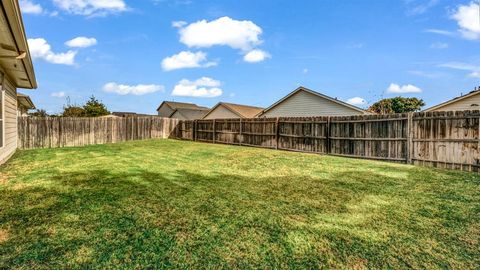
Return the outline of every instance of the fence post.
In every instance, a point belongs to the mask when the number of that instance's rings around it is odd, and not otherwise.
[[[407,116],[407,146],[406,144],[407,152],[406,150],[407,154],[406,160],[407,164],[411,164],[412,163],[413,153],[413,113],[408,113]]]
[[[279,139],[279,117],[276,117],[275,126],[276,131],[275,134],[275,140],[276,144],[275,145],[275,149],[278,149]]]
[[[328,115],[327,119],[325,135],[326,139],[326,154],[330,154],[331,152],[331,143],[330,139],[331,135],[331,117],[329,116]]]
[[[242,127],[242,118],[238,118],[240,119],[239,122],[240,120],[239,124],[240,128],[239,126],[240,129],[239,130],[239,145],[241,146],[243,142]]]
[[[192,140],[195,141],[197,140],[197,131],[196,133],[197,125],[197,120],[195,120],[197,119],[193,120],[192,127]]]
[[[217,120],[213,119],[213,135],[212,142],[215,143],[216,131],[216,121]]]

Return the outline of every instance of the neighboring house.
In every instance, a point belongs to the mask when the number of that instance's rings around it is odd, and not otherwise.
[[[123,117],[133,116],[137,116],[137,114],[133,112],[112,112],[111,114],[112,116]]]
[[[17,115],[20,116],[28,116],[28,110],[33,109],[35,109],[35,106],[29,96],[21,93],[17,93]]]
[[[174,118],[182,120],[192,120],[201,119],[208,113],[210,109],[206,108],[191,109],[183,108],[179,108],[174,111],[170,117],[170,118]]]
[[[221,102],[216,105],[205,115],[203,119],[218,119],[241,118],[253,118],[263,110],[263,108],[251,106],[237,104]]]
[[[169,117],[178,109],[209,109],[206,107],[198,106],[198,105],[190,103],[177,102],[171,101],[163,101],[157,109],[158,115],[159,116],[168,118]]]
[[[425,112],[440,111],[452,111],[475,110],[480,110],[480,86],[479,88],[475,88],[475,90],[465,95],[460,96],[450,100],[424,110]]]
[[[272,105],[260,113],[257,117],[299,117],[322,116],[341,116],[358,115],[371,114],[371,113],[350,104],[303,87],[300,87],[295,90]]]
[[[139,114],[132,112],[112,112],[111,115],[119,117],[136,117],[149,116],[153,116],[151,115],[143,114]]]
[[[0,111],[0,164],[7,160],[15,151],[17,147],[18,134],[17,127],[18,104],[17,99],[17,88],[22,88],[33,89],[37,87],[33,66],[29,52],[28,46],[18,1],[16,0],[2,0],[0,7]]]

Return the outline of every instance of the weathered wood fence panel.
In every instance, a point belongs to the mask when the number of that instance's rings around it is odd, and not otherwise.
[[[153,117],[140,117],[112,118],[105,117],[91,118],[81,118],[59,117],[52,118],[30,117],[18,117],[18,148],[23,149],[48,148],[58,147],[79,146],[120,142],[131,140],[139,140],[155,138],[167,138],[174,132],[180,120],[151,116]]]
[[[217,143],[252,146],[295,151],[327,154],[350,157],[390,161],[479,172],[480,164],[480,111],[465,111],[461,112],[442,112],[378,115],[331,117],[273,118],[239,119],[226,119],[182,121],[180,127],[189,131],[176,132],[174,137],[190,140]]]
[[[308,118],[279,118],[277,122],[278,124],[278,149],[306,152],[321,153],[328,153],[328,117],[310,117]]]
[[[371,115],[367,117],[363,116],[333,117],[330,120],[329,134],[330,146],[330,154],[351,157],[358,157],[383,160],[406,162],[407,158],[407,114],[397,114],[395,115]]]
[[[480,152],[479,148],[480,140],[480,111],[459,111],[457,112],[434,112],[416,113],[412,119],[412,128],[413,132],[412,145],[412,163],[417,165],[430,166],[454,169],[479,172],[480,162]]]

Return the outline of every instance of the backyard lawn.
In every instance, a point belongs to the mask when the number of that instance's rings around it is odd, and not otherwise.
[[[244,268],[443,268],[472,269],[480,266],[480,178],[477,174],[417,167],[399,164],[242,147],[167,140],[150,140],[125,143],[72,148],[19,151],[7,164],[0,166],[0,268],[44,269],[63,268]]]

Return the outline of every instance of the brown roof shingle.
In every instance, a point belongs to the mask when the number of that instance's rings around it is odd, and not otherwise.
[[[208,113],[209,109],[207,108],[198,108],[194,109],[186,108],[178,108],[180,109],[176,109],[170,116],[171,117],[177,112],[184,116],[186,119],[191,120],[201,119]]]
[[[230,103],[229,103],[222,102],[218,104],[226,107],[234,112],[240,116],[246,118],[253,118],[259,113],[264,109],[260,107],[258,107],[245,105]]]
[[[163,101],[159,106],[157,109],[157,112],[163,104],[167,104],[170,108],[174,110],[179,109],[208,109],[207,107],[199,106],[195,104],[191,103],[180,102],[170,101]]]

